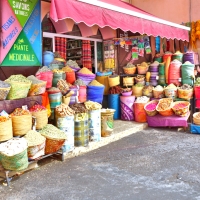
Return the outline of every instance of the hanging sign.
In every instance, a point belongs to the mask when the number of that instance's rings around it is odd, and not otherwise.
[[[26,23],[32,12],[35,7],[35,6],[38,1],[39,0],[8,0],[9,4],[17,18],[22,27],[24,27],[24,26]]]
[[[2,29],[1,36],[0,55],[0,63],[1,63],[9,51],[16,39],[20,33],[22,29],[22,28],[16,17],[13,12],[8,3],[7,0],[2,0],[2,1],[4,8],[3,7],[4,12],[0,13],[1,16],[2,14],[2,22],[1,31]]]
[[[4,22],[2,27],[3,31],[3,45],[0,45],[0,66],[41,66],[42,62],[42,38],[40,17],[41,15],[41,6],[39,0],[3,0],[3,5],[6,9],[2,11],[3,21]]]

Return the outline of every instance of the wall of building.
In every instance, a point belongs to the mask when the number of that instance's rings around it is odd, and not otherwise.
[[[161,0],[163,1],[157,0],[125,0],[123,1],[131,3],[135,6],[158,17],[172,22],[180,24],[183,22],[195,21],[200,20],[200,11],[199,13],[200,7],[200,1],[198,0]],[[190,8],[190,4],[191,2],[191,6]]]

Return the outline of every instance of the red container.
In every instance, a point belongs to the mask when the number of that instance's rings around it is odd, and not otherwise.
[[[195,105],[196,108],[200,108],[200,90],[200,86],[195,86],[194,88],[195,98],[198,98],[199,100],[196,100]]]
[[[71,84],[74,84],[75,80],[76,80],[75,73],[74,71],[70,72],[66,72],[66,81]]]
[[[146,112],[144,108],[144,105],[145,107],[146,103],[134,103],[134,107],[135,119],[136,122],[140,122],[142,123],[147,121]]]
[[[86,101],[87,99],[87,86],[79,86],[79,96],[78,97],[80,103],[81,101],[81,103]]]
[[[40,80],[46,81],[47,82],[46,87],[47,88],[51,88],[52,87],[53,73],[50,71],[45,71],[47,72],[42,72],[36,75],[36,77]]]

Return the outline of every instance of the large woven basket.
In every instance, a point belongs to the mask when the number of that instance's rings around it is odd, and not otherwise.
[[[30,114],[26,115],[16,116],[12,116],[12,121],[13,131],[13,135],[16,136],[20,136],[24,135],[29,131],[32,129],[32,115]]]
[[[143,87],[138,87],[133,85],[132,88],[133,96],[139,97],[143,95],[142,94]]]
[[[159,101],[157,100],[153,100],[151,101],[144,106],[144,109],[148,116],[155,116],[158,112],[156,109],[155,107],[155,109],[151,111],[146,109],[146,108],[149,104],[156,103],[158,104]]]
[[[119,76],[114,77],[110,77],[110,75],[108,78],[109,86],[112,87],[116,86],[120,84],[120,80]]]
[[[187,115],[189,111],[190,103],[187,101],[176,101],[178,102],[174,102],[172,106],[172,110],[174,111],[175,115],[181,116],[182,117],[187,116]],[[185,107],[177,109],[174,107],[178,104],[181,104],[179,103],[184,104],[185,104]]]
[[[134,84],[134,77],[123,77],[123,86],[133,86]]]
[[[183,99],[188,100],[192,98],[193,98],[193,88],[192,88],[188,90],[183,90],[179,88],[178,89],[178,97]]]
[[[36,117],[36,128],[37,130],[41,129],[48,124],[48,115],[47,110],[41,110],[43,111],[32,112],[32,116]]]
[[[0,142],[8,140],[12,138],[13,137],[13,133],[12,122],[11,117],[10,119],[4,122],[1,122],[0,125]]]
[[[138,74],[142,74],[140,75],[146,74],[147,70],[148,72],[149,67],[148,66],[144,66],[138,65],[137,68]]]
[[[27,149],[24,150],[24,151],[18,154],[12,156],[8,156],[4,154],[0,153],[1,161],[2,165],[4,168],[5,169],[9,170],[18,171],[26,169],[28,166],[28,160]]]
[[[164,91],[162,90],[157,90],[153,89],[153,94],[154,98],[163,98],[164,96]]]
[[[197,125],[200,125],[200,116],[200,112],[195,112],[193,115],[193,123]],[[197,117],[198,115],[199,117]]]
[[[37,84],[32,84],[28,94],[28,96],[33,96],[43,94],[46,90],[46,86],[47,82],[45,81],[42,82]]]
[[[16,99],[24,98],[27,97],[29,90],[31,86],[31,80],[30,83],[25,83],[14,81],[5,80],[5,82],[9,83],[11,86],[11,88],[8,94],[7,99],[11,100]]]
[[[173,103],[173,99],[171,98],[164,98],[164,99],[160,99],[158,105],[157,104],[156,109],[159,113],[160,114],[163,116],[169,116],[173,115],[172,105]],[[164,110],[160,110],[158,109],[159,103],[161,103],[166,99],[169,99],[171,102],[170,106],[166,109]]]
[[[137,68],[135,67],[128,67],[130,68],[126,67],[123,67],[124,73],[127,74],[135,74]]]

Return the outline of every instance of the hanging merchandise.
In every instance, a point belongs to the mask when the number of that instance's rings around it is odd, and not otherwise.
[[[156,52],[159,53],[160,51],[160,37],[158,35],[155,39],[156,45]]]
[[[144,56],[144,42],[143,38],[139,38],[141,39],[138,39],[138,55],[142,57]]]
[[[61,56],[62,58],[66,60],[66,57],[67,53],[66,55],[67,43],[67,38],[59,37],[55,37],[55,48],[56,52],[58,52]]]
[[[169,52],[165,52],[167,53],[163,56],[163,59],[165,63],[165,77],[167,85],[168,83],[168,77],[169,71],[169,67],[171,60],[171,58],[172,54],[166,54]]]
[[[82,61],[83,67],[90,69],[92,69],[92,65],[91,52],[91,45],[89,40],[83,40],[82,43]]]
[[[115,66],[115,54],[114,45],[114,41],[105,41],[104,44],[104,57],[105,69],[113,69]],[[125,40],[124,43],[125,45]]]
[[[151,50],[150,41],[148,36],[145,36],[143,37],[144,41],[144,49],[145,47],[146,54],[151,54]]]
[[[138,60],[138,40],[137,39],[133,39],[132,42],[132,60]]]

